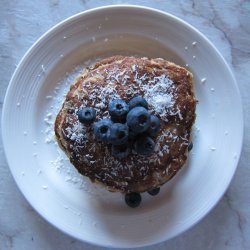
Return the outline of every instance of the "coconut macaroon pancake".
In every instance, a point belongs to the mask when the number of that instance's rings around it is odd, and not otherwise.
[[[169,180],[184,166],[188,155],[188,148],[191,142],[191,132],[195,117],[196,100],[194,95],[192,74],[188,70],[173,63],[160,58],[154,59],[119,56],[114,56],[102,60],[85,70],[72,84],[55,122],[55,134],[59,144],[79,173],[90,178],[92,182],[101,184],[109,190],[127,193],[140,193],[158,188]],[[152,126],[158,126],[154,131]],[[115,116],[121,114],[120,118]]]

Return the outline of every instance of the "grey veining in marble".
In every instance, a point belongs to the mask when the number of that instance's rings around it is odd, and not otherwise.
[[[250,183],[249,179],[250,170],[250,73],[250,1],[243,0],[203,1],[188,0],[168,1],[131,0],[127,1],[117,0],[107,0],[104,4],[137,4],[157,8],[173,14],[185,20],[198,29],[210,39],[222,54],[234,72],[242,95],[245,117],[245,133],[242,153],[237,171],[227,192],[218,204],[206,217],[190,230],[167,242],[146,248],[147,250],[180,249],[191,250],[202,249],[235,250],[250,249]],[[76,0],[72,1],[60,0],[31,1],[27,0],[15,0],[11,1],[1,0],[0,7],[0,113],[2,113],[3,100],[10,79],[16,65],[27,50],[41,35],[58,22],[72,15],[87,9],[103,5],[105,1],[95,0]],[[45,221],[31,208],[18,189],[12,177],[4,155],[1,136],[0,138],[0,249],[31,250],[58,249],[62,250],[71,249],[87,249],[96,250],[102,248],[85,244],[66,235],[56,229]]]

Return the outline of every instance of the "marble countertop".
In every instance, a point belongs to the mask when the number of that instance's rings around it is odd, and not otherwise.
[[[250,80],[250,2],[246,0],[202,1],[189,0],[185,1],[135,0],[124,1],[120,0],[107,0],[104,4],[137,4],[157,8],[175,15],[185,20],[198,29],[210,39],[222,54],[234,72],[239,86],[244,106],[245,134],[242,153],[236,173],[226,193],[213,210],[201,221],[195,226],[181,235],[169,241],[143,249],[153,250],[173,249],[210,249],[231,250],[250,249],[250,194],[250,184],[249,180],[250,168],[250,112]],[[57,0],[35,1],[23,0],[13,1],[1,0],[0,17],[1,21],[0,32],[0,114],[2,111],[4,96],[11,76],[17,64],[27,50],[41,35],[58,22],[76,13],[92,8],[103,5],[104,1],[96,0],[81,0],[69,1]],[[55,249],[87,249],[96,250],[102,248],[86,244],[60,232],[37,214],[24,198],[13,179],[4,155],[2,141],[0,136],[0,249],[26,249],[46,250]]]

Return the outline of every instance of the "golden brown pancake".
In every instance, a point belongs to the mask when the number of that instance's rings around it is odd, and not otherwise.
[[[193,89],[192,75],[188,70],[173,63],[159,58],[155,59],[128,57],[122,56],[114,56],[102,60],[86,70],[72,84],[61,109],[57,116],[55,123],[55,132],[57,141],[79,173],[90,178],[94,182],[101,184],[111,191],[130,192],[144,192],[160,186],[172,178],[184,165],[187,159],[188,147],[191,140],[191,131],[195,118],[196,102]],[[93,107],[96,111],[97,121],[105,117],[109,118],[108,107],[109,100],[116,99],[123,99],[128,103],[135,95],[140,95],[146,99],[149,105],[149,112],[160,118],[161,122],[161,128],[155,140],[155,148],[153,153],[149,156],[138,155],[134,150],[126,158],[118,159],[111,155],[110,145],[96,141],[93,132],[92,126],[80,124],[77,114],[80,107]]]

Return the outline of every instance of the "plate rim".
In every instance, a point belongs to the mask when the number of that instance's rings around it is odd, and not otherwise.
[[[111,245],[107,244],[103,244],[78,237],[68,230],[60,228],[58,225],[49,220],[46,213],[45,213],[29,200],[28,195],[23,192],[19,185],[19,180],[18,182],[17,177],[12,170],[13,168],[9,163],[10,156],[8,148],[6,150],[7,139],[4,134],[5,129],[5,122],[7,115],[8,117],[7,110],[8,107],[6,103],[11,93],[11,89],[16,75],[26,59],[47,36],[57,29],[64,26],[65,24],[73,21],[87,14],[92,14],[100,11],[114,9],[112,10],[118,9],[137,10],[135,9],[144,10],[156,14],[160,14],[169,18],[176,22],[189,28],[203,38],[212,48],[216,53],[227,69],[229,73],[235,88],[239,103],[239,107],[241,122],[240,120],[241,127],[238,134],[240,138],[239,153],[238,159],[235,161],[234,168],[230,177],[227,181],[227,185],[224,186],[223,191],[213,203],[213,205],[203,211],[202,215],[197,220],[187,227],[182,229],[177,233],[171,237],[160,240],[151,241],[151,244],[143,244],[130,247],[140,247],[153,245],[170,239],[175,237],[190,229],[202,220],[216,206],[227,190],[235,174],[240,158],[242,152],[244,133],[244,117],[242,101],[240,90],[235,77],[232,70],[229,65],[221,54],[215,46],[206,36],[193,26],[187,22],[180,18],[174,15],[164,11],[150,7],[140,5],[122,4],[118,5],[109,5],[93,8],[73,15],[61,21],[53,26],[36,40],[23,56],[17,66],[9,82],[9,84],[5,93],[2,110],[1,125],[2,129],[1,130],[2,135],[3,147],[6,159],[8,166],[17,186],[21,192],[23,196],[28,202],[35,211],[48,222],[62,232],[70,236],[88,244],[108,247],[112,247],[123,248],[123,246]]]

